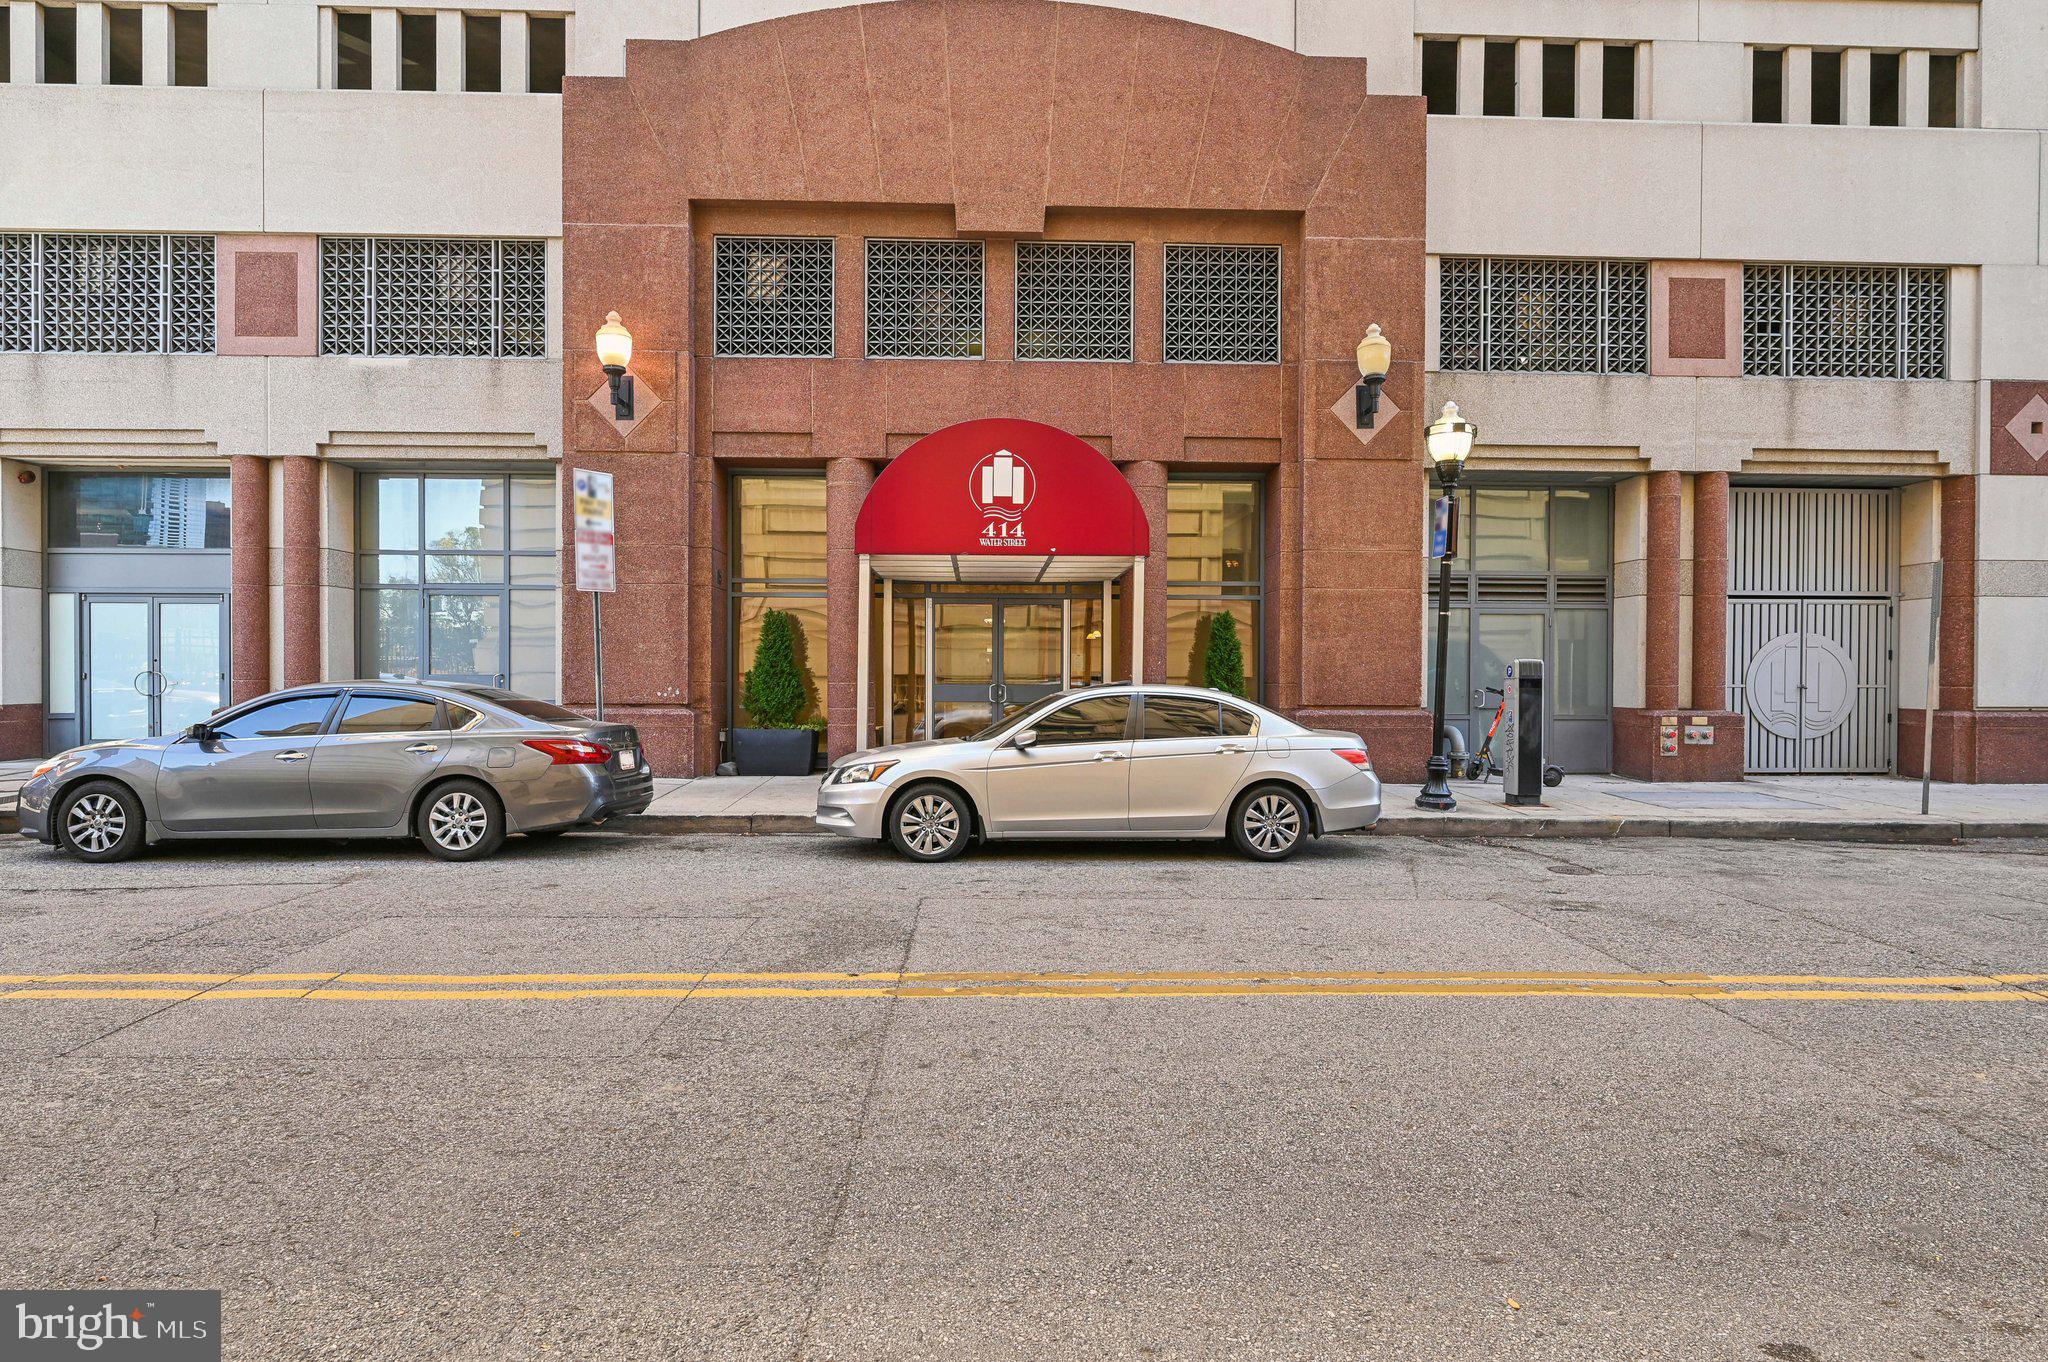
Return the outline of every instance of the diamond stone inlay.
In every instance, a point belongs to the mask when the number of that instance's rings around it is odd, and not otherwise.
[[[2048,455],[2048,399],[2037,393],[2004,428],[2037,463]]]

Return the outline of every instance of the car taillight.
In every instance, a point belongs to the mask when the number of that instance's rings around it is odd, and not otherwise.
[[[1337,749],[1334,754],[1362,770],[1371,770],[1371,761],[1367,751],[1360,749]]]
[[[599,743],[579,739],[561,738],[524,740],[524,745],[547,754],[553,764],[602,764],[611,756],[610,749]]]

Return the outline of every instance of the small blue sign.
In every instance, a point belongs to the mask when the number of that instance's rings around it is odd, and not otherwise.
[[[1450,554],[1450,539],[1453,501],[1449,496],[1438,497],[1433,504],[1429,557],[1433,559],[1442,559]]]

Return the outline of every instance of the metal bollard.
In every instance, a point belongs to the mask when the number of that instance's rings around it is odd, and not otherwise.
[[[1539,659],[1518,659],[1509,664],[1505,680],[1506,704],[1501,736],[1503,752],[1502,766],[1505,802],[1510,805],[1541,805],[1545,761],[1542,746],[1544,722],[1543,665]]]

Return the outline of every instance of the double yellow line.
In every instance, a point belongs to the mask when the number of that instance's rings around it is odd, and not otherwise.
[[[1552,997],[1660,1000],[1915,1002],[2048,1002],[2048,974],[1979,974],[1898,976],[1527,971],[1056,971],[683,972],[487,973],[54,972],[0,974],[0,1002],[95,1001],[553,1002],[616,999],[730,1000],[735,999],[968,999],[1091,1000],[1253,997],[1511,998]]]

